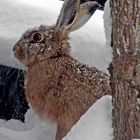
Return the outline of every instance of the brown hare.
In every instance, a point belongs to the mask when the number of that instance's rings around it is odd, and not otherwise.
[[[19,41],[15,45],[13,49],[15,57],[21,62],[27,66],[27,76],[26,95],[27,99],[38,114],[42,119],[48,118],[57,123],[57,129],[56,140],[61,140],[68,132],[71,128],[79,119],[82,114],[86,112],[91,105],[98,99],[103,96],[111,93],[110,89],[109,80],[109,76],[100,71],[96,68],[81,64],[76,60],[70,56],[70,46],[68,42],[69,37],[68,36],[70,32],[75,30],[79,28],[87,22],[94,12],[99,6],[97,2],[86,2],[80,5],[80,0],[65,0],[56,24],[55,26],[50,27],[41,25],[41,26],[28,31],[24,33]]]

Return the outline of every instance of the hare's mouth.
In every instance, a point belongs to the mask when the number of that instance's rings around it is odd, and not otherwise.
[[[16,51],[17,46],[16,43],[13,47],[12,51],[15,53]]]

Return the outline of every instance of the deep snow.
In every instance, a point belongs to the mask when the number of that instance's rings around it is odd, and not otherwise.
[[[12,55],[12,51],[11,50],[13,45],[20,36],[22,32],[26,29],[32,27],[42,24],[50,25],[55,24],[57,16],[61,7],[62,2],[55,0],[19,0],[1,0],[0,9],[0,58],[0,64],[3,64],[21,68],[23,69],[24,67],[16,61]],[[86,25],[79,30],[70,34],[71,37],[72,55],[80,61],[84,63],[89,64],[107,72],[106,68],[107,68],[112,56],[111,53],[110,42],[110,38],[111,28],[110,26],[111,22],[109,16],[109,9],[107,4],[105,9],[104,22],[103,20],[103,11],[97,11]],[[113,140],[112,119],[112,113],[111,96],[105,96],[99,100],[86,112],[72,129],[63,140]],[[55,135],[56,131],[56,125],[49,121],[44,122],[38,118],[31,108],[26,114],[25,123],[15,120],[11,120],[7,122],[3,120],[0,120],[0,140],[54,140]],[[105,20],[106,34],[104,32],[104,23]],[[107,39],[104,39],[106,35]]]

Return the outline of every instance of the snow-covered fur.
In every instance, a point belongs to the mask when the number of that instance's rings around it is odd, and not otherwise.
[[[94,2],[87,2],[81,5],[80,4],[80,0],[65,0],[56,24],[56,25],[51,27],[43,26],[38,27],[28,31],[24,33],[20,40],[16,43],[13,49],[15,57],[27,66],[27,78],[26,95],[28,100],[33,107],[36,112],[44,119],[47,117],[53,121],[57,122],[57,129],[56,140],[61,140],[68,132],[71,128],[79,119],[82,114],[86,112],[91,105],[98,99],[103,96],[111,93],[110,89],[109,80],[109,76],[100,71],[96,68],[81,64],[76,60],[70,56],[69,50],[70,46],[68,42],[68,36],[70,32],[75,30],[79,28],[86,23],[93,13],[98,7],[98,3]]]

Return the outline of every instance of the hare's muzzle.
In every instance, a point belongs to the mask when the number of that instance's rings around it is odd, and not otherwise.
[[[21,58],[23,55],[23,51],[18,41],[14,46],[13,49],[14,56],[18,59],[21,60]]]
[[[12,50],[13,50],[14,53],[16,50],[16,46],[14,46]]]
[[[13,46],[13,50],[12,48],[13,52],[17,52],[16,51],[19,47],[19,42],[18,42]]]

